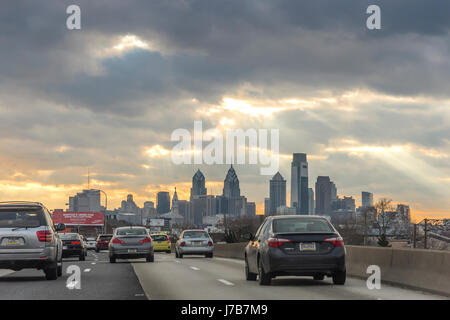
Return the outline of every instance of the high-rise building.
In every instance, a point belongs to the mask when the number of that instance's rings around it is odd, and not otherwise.
[[[337,189],[335,183],[331,181],[330,184],[331,182],[331,202],[336,201],[338,198],[337,193]]]
[[[308,188],[308,192],[309,206],[309,215],[314,215],[315,211],[314,194],[314,192],[312,188]]]
[[[94,190],[90,189],[88,190],[84,190],[72,197],[69,197],[69,211],[74,212],[95,212],[104,211],[105,209],[100,203],[100,190]]]
[[[277,172],[270,181],[270,215],[272,215],[276,214],[276,209],[280,206],[285,206],[286,204],[286,181],[279,172]]]
[[[236,198],[240,197],[240,193],[239,180],[235,171],[232,165],[231,166],[227,173],[226,177],[224,181],[223,196],[229,198]]]
[[[264,214],[266,217],[270,215],[270,198],[264,198]]]
[[[252,217],[256,215],[256,206],[255,202],[247,202],[246,207],[246,216]]]
[[[372,207],[373,205],[373,193],[367,192],[366,191],[362,191],[362,207]]]
[[[157,193],[157,213],[160,214],[164,214],[170,212],[170,196],[169,192],[162,191]]]
[[[193,196],[203,195],[207,195],[207,190],[205,186],[205,178],[202,172],[198,169],[196,173],[194,175],[192,179],[191,198],[192,200]]]
[[[351,212],[355,212],[356,205],[355,204],[355,199],[351,196],[345,196],[342,198],[337,197],[339,198],[338,199],[331,202],[331,210],[334,211],[343,210]]]
[[[293,160],[291,164],[291,207],[295,207],[297,214],[308,214],[309,210],[308,205],[309,200],[308,197],[308,170],[307,155],[304,153],[293,153]]]
[[[327,215],[330,213],[332,200],[332,189],[333,184],[328,176],[318,176],[315,186],[316,207],[315,210],[316,214],[321,215]]]

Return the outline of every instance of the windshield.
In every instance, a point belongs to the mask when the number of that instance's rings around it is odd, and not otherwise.
[[[45,217],[41,209],[28,210],[26,209],[21,209],[13,210],[9,209],[7,210],[0,210],[0,227],[6,228],[29,227],[37,227],[46,225]]]
[[[326,220],[318,218],[284,218],[280,219],[275,219],[273,222],[273,232],[276,233],[329,233],[334,231],[330,224]]]
[[[61,233],[63,234],[59,234],[61,239],[64,240],[79,240],[78,234],[72,233],[65,233],[67,234]]]
[[[186,231],[185,233],[184,231],[183,238],[189,239],[192,238],[209,238],[208,234],[206,232],[202,231]]]
[[[147,233],[146,229],[142,228],[129,228],[125,229],[121,229],[117,230],[116,234],[119,236],[130,235],[146,235]]]
[[[113,237],[110,235],[102,235],[104,236],[99,236],[99,239],[97,240],[102,241],[111,241],[109,240]]]
[[[167,236],[163,235],[152,235],[151,238],[155,241],[166,241],[168,240]]]

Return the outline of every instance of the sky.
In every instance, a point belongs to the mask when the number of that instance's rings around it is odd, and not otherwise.
[[[87,188],[87,172],[90,171],[90,186],[108,192],[108,208],[116,207],[131,192],[139,206],[148,200],[154,201],[157,191],[177,189],[180,199],[188,199],[192,176],[199,167],[206,177],[208,193],[221,194],[228,165],[176,165],[171,160],[171,133],[178,128],[193,130],[194,121],[202,121],[204,129],[279,129],[280,172],[287,181],[289,195],[291,153],[308,153],[310,188],[319,175],[328,175],[336,183],[339,195],[352,195],[360,204],[362,191],[373,191],[375,200],[386,197],[397,203],[408,203],[415,218],[450,216],[450,25],[448,1],[371,1],[205,0],[137,1],[125,0],[17,1],[1,1],[0,9],[0,200],[39,200],[51,208],[65,208],[69,196]],[[264,197],[268,197],[270,176],[261,175],[258,165],[235,165],[243,194],[257,203],[257,212],[262,214]],[[81,30],[67,30],[66,7],[75,3],[81,7]],[[368,30],[366,9],[372,3],[381,7],[381,30]]]

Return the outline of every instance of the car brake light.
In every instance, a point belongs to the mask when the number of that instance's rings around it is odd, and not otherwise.
[[[113,238],[111,242],[115,244],[123,244],[124,242],[124,241],[117,238]]]
[[[37,236],[39,241],[42,242],[51,242],[53,239],[53,234],[49,231],[37,231]]]
[[[281,246],[285,243],[292,241],[288,239],[276,238],[270,238],[267,240],[267,244],[271,247],[276,248],[282,247]]]
[[[167,241],[170,242],[171,242],[170,238],[171,237],[167,236]]]
[[[146,237],[145,239],[138,241],[141,243],[151,243],[152,241],[150,237]]]
[[[213,242],[211,241],[209,241],[208,244],[208,246],[213,246]]]
[[[72,243],[73,245],[80,244],[80,241],[73,241]]]
[[[336,247],[340,247],[344,245],[343,238],[341,237],[335,237],[331,238],[328,238],[322,241],[333,243],[332,244]]]
[[[185,241],[182,241],[180,244],[180,246],[185,246]]]

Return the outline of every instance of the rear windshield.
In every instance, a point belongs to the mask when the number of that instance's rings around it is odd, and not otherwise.
[[[116,234],[119,236],[130,235],[146,235],[147,233],[146,229],[142,228],[129,228],[125,229],[121,229],[117,230]]]
[[[67,234],[62,233],[61,235],[60,233],[60,238],[63,240],[79,240],[79,238],[78,234],[72,233],[65,233]]]
[[[34,227],[45,226],[47,225],[44,214],[41,209],[28,210],[24,209],[20,209],[14,210],[9,209],[7,210],[0,210],[0,227],[6,228],[27,227]]]
[[[155,241],[167,241],[167,236],[163,235],[152,235],[151,238]]]
[[[110,235],[106,235],[104,236],[99,236],[99,239],[97,240],[102,241],[107,241],[111,240],[112,236]]]
[[[334,232],[331,226],[327,221],[323,219],[311,218],[286,218],[282,219],[275,219],[273,222],[273,233],[313,233]]]
[[[202,231],[187,231],[183,233],[183,238],[189,239],[190,238],[209,238],[208,234],[206,232]]]

